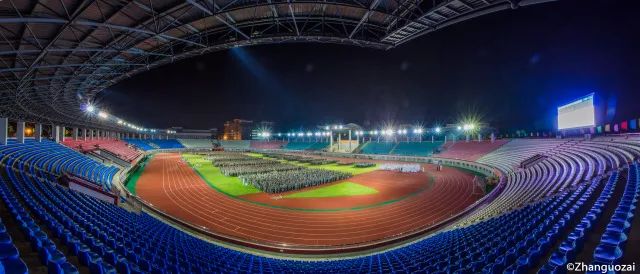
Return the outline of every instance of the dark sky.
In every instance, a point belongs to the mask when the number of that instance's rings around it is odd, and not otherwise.
[[[428,126],[435,123],[456,122],[461,116],[474,115],[503,130],[518,129],[551,129],[555,127],[555,109],[559,105],[592,92],[597,92],[597,106],[610,106],[609,115],[598,115],[598,123],[640,116],[640,20],[637,12],[640,1],[584,0],[562,0],[557,2],[500,12],[461,23],[421,37],[399,47],[385,51],[338,45],[316,44],[284,44],[247,47],[214,53],[178,62],[135,76],[107,89],[99,102],[115,115],[148,127],[221,128],[224,121],[234,118],[275,121],[280,130],[331,122],[355,122],[366,126],[388,121],[413,123],[418,122]]]

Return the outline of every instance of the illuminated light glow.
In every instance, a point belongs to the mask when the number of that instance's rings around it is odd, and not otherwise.
[[[330,130],[330,126],[326,126],[325,129],[326,130]]]
[[[95,111],[95,107],[93,105],[89,104],[87,106],[86,104],[85,110],[90,113],[93,113]]]
[[[119,124],[123,124],[123,121],[120,119],[118,119],[117,123]]]
[[[98,113],[98,115],[99,117],[104,119],[108,118],[109,115],[105,112],[101,111]]]
[[[458,131],[459,130],[462,130],[462,127],[461,126],[457,126]]]
[[[414,135],[415,134],[419,134],[423,133],[423,129],[421,128],[417,128],[413,130]]]
[[[298,135],[300,137],[304,136],[304,133],[303,132],[299,132]]]
[[[575,101],[557,108],[558,130],[576,128],[595,127],[595,117],[594,94],[592,93]]]

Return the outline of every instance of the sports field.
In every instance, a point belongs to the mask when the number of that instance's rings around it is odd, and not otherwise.
[[[259,193],[261,191],[250,185],[243,185],[239,178],[226,176],[220,172],[220,169],[214,166],[211,161],[206,160],[203,155],[187,154],[183,154],[182,157],[210,186],[226,194],[233,196],[238,196],[255,193]]]
[[[472,175],[450,167],[437,172],[433,165],[424,165],[425,172],[415,173],[405,173],[377,170],[355,175],[345,180],[314,187],[271,195],[259,191],[249,186],[243,186],[237,178],[224,176],[201,156],[172,153],[159,153],[149,161],[136,186],[137,195],[160,210],[179,219],[220,235],[282,248],[286,245],[288,249],[320,248],[330,250],[335,247],[342,249],[346,246],[383,241],[402,235],[410,235],[418,230],[428,229],[467,207],[481,197],[475,189]]]
[[[343,182],[341,183],[333,184],[328,186],[322,187],[316,189],[305,191],[301,191],[284,196],[284,198],[312,198],[335,197],[350,196],[369,195],[379,193],[376,189],[370,187],[364,186],[360,184],[351,182]]]
[[[241,196],[249,194],[259,193],[262,192],[251,185],[244,185],[238,177],[234,177],[226,176],[220,172],[220,169],[216,167],[202,155],[190,154],[183,154],[182,157],[210,186],[219,191],[231,196]],[[282,195],[282,198],[316,198],[339,197],[376,194],[378,190],[353,182],[339,182],[339,183],[320,186],[310,190],[300,190],[290,194]],[[334,164],[320,165],[312,165],[290,161],[280,160],[283,162],[313,168],[332,170],[345,172],[357,175],[374,171],[378,167],[359,168],[348,166]],[[263,157],[261,154],[251,153],[246,154],[253,157]]]

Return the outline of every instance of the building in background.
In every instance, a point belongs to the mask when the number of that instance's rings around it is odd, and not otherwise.
[[[224,123],[224,130],[222,135],[220,139],[223,140],[236,140],[251,139],[251,132],[253,129],[253,121],[240,119],[234,119]]]

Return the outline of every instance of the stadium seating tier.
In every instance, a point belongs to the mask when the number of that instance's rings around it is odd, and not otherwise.
[[[638,158],[640,144],[632,142],[590,141],[522,140],[502,147],[482,157],[481,161],[498,167],[505,172],[505,188],[495,201],[465,217],[454,227],[404,246],[372,255],[333,261],[296,261],[264,257],[225,248],[196,238],[145,213],[137,214],[57,185],[53,174],[62,170],[79,171],[63,161],[47,164],[51,154],[61,154],[68,158],[92,162],[86,156],[53,142],[0,145],[0,154],[4,167],[0,179],[0,196],[10,215],[2,215],[19,224],[20,231],[28,236],[34,250],[41,254],[40,264],[46,266],[50,273],[76,273],[81,266],[95,273],[185,272],[190,273],[236,272],[275,273],[390,273],[394,272],[523,273],[539,270],[543,273],[562,271],[568,262],[579,260],[600,264],[615,264],[629,262],[637,255],[628,251],[639,238],[632,225],[637,224],[637,203],[640,193]],[[0,263],[10,273],[28,273],[28,265],[5,230],[0,226]],[[518,167],[519,162],[535,154],[544,154],[548,157],[523,170]],[[73,257],[79,258],[79,266],[69,263]],[[95,180],[93,176],[84,178]]]

